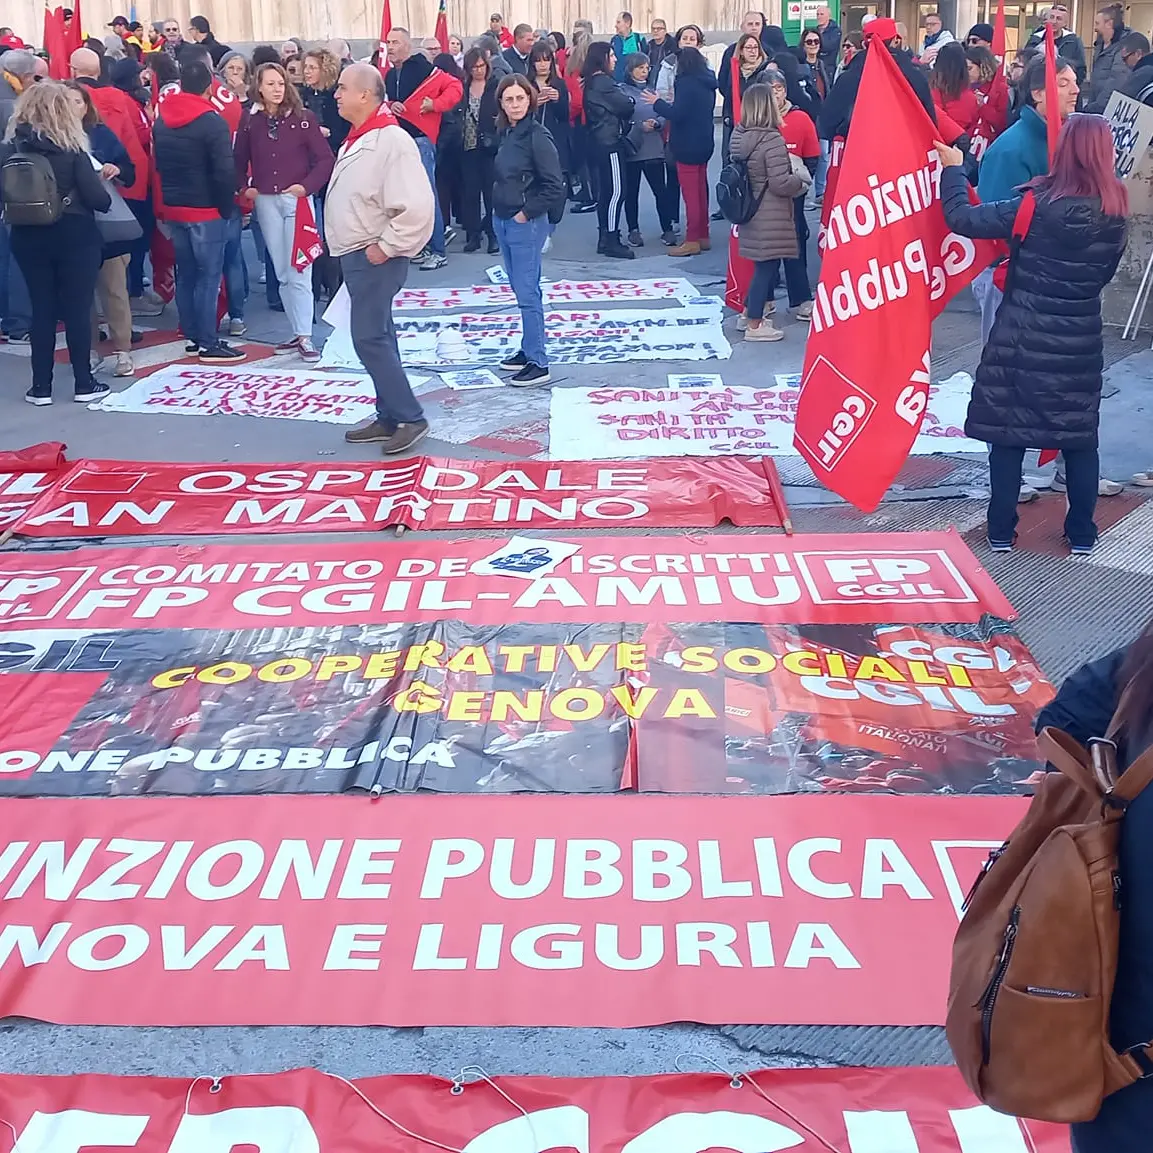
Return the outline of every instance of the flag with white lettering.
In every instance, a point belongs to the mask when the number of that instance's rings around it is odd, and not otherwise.
[[[292,266],[296,272],[303,272],[317,259],[323,254],[324,250],[320,238],[310,196],[301,196],[296,203],[293,243]]]
[[[930,393],[929,349],[932,323],[949,299],[994,259],[994,245],[964,238],[949,231],[940,206],[940,163],[934,147],[936,129],[889,53],[876,42],[868,51],[854,116],[824,228],[824,253],[806,354],[793,441],[823,484],[866,512],[875,508],[902,466],[917,435]]]

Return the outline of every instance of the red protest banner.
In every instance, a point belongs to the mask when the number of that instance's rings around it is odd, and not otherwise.
[[[297,199],[294,221],[292,268],[298,272],[303,272],[322,255],[324,250],[320,238],[310,197],[304,196]]]
[[[423,457],[372,465],[138,462],[77,460],[49,484],[44,474],[8,475],[0,455],[0,525],[19,519],[17,534],[40,538],[200,534],[376,531],[396,524],[410,529],[608,527],[613,525],[711,527],[726,519],[739,526],[783,524],[783,495],[772,459],[731,457],[606,461],[476,461]]]
[[[690,1150],[849,1150],[859,1153],[1069,1153],[1068,1127],[1009,1118],[975,1102],[954,1068],[773,1069],[742,1074],[739,1087],[726,1075],[693,1073],[643,1077],[566,1078],[497,1077],[493,1086],[468,1076],[455,1092],[451,1080],[418,1075],[360,1078],[352,1084],[313,1068],[266,1075],[189,1078],[0,1076],[0,1116],[11,1120],[18,1150],[76,1153],[98,1141],[101,1148],[130,1148],[137,1153],[226,1153],[235,1148],[356,1153],[426,1153],[430,1147],[485,1153],[572,1149],[585,1153],[686,1153]],[[394,1120],[382,1119],[364,1099]]]
[[[65,445],[61,442],[43,442],[20,450],[0,451],[0,534],[15,524],[44,494],[48,493],[70,466],[65,459]]]
[[[941,621],[978,623],[986,613],[1011,621],[1017,613],[960,539],[953,533],[873,533],[860,535],[677,537],[599,537],[577,541],[581,549],[546,575],[529,581],[472,573],[472,566],[504,543],[500,538],[382,542],[79,549],[65,553],[0,554],[0,631],[33,627],[82,628],[254,628],[291,622],[295,627],[344,624],[353,613],[356,624],[442,622],[446,617],[474,624],[619,621],[623,606],[632,622],[651,623],[733,620],[772,624],[890,624]]]
[[[826,193],[823,261],[807,348],[793,442],[823,484],[863,510],[873,510],[906,459],[926,408],[930,381],[929,350],[932,321],[952,296],[995,258],[995,246],[949,233],[940,206],[940,163],[933,146],[937,131],[885,47],[875,39],[868,50],[859,94],[834,193]]]
[[[672,1021],[888,1025],[941,1024],[945,1007],[950,951],[963,897],[985,857],[1017,824],[1028,802],[1016,797],[800,796],[779,797],[456,797],[274,797],[23,799],[0,800],[0,823],[19,834],[0,855],[0,890],[7,912],[0,934],[0,1014],[73,1024],[158,1025],[637,1026]]]

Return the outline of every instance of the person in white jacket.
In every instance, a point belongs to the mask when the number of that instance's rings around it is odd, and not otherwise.
[[[344,438],[352,444],[380,443],[385,456],[404,452],[428,433],[429,426],[402,368],[392,314],[392,300],[406,281],[410,259],[420,252],[432,234],[435,213],[432,190],[414,139],[399,125],[385,101],[384,79],[374,66],[361,63],[346,66],[336,86],[336,102],[341,116],[353,125],[338,155],[327,189],[324,219],[325,238],[332,256],[338,257],[350,300],[350,327],[353,346],[375,386],[377,415],[369,425],[349,431]]]
[[[941,17],[936,12],[925,15],[924,24],[926,33],[920,58],[922,65],[927,67],[932,65],[940,48],[947,43],[953,42],[955,38],[949,30],[945,29]]]

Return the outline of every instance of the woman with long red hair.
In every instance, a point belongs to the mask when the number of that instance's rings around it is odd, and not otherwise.
[[[1115,273],[1126,243],[1128,202],[1125,186],[1115,175],[1112,132],[1102,117],[1074,113],[1062,127],[1051,171],[1020,187],[1023,197],[986,204],[970,204],[961,151],[938,142],[936,147],[942,161],[941,198],[947,224],[955,233],[972,238],[1013,241],[1003,299],[978,367],[965,426],[966,435],[988,443],[991,493],[987,517],[988,542],[994,551],[1010,551],[1014,542],[1024,453],[1028,448],[1059,449],[1064,453],[1069,507],[1064,528],[1072,553],[1089,553],[1098,538],[1093,516],[1099,488],[1098,429],[1103,363],[1101,293]]]

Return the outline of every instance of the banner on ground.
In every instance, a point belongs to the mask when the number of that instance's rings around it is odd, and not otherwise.
[[[869,1153],[1069,1153],[1068,1128],[1006,1117],[976,1103],[953,1068],[773,1069],[741,1074],[738,1088],[729,1076],[702,1073],[594,1078],[498,1077],[493,1085],[468,1075],[460,1083],[422,1075],[363,1077],[352,1084],[312,1068],[265,1075],[192,1079],[82,1075],[70,1077],[0,1076],[0,1116],[11,1119],[20,1153],[75,1153],[92,1143],[147,1153],[227,1153],[238,1146],[257,1148],[263,1153],[426,1153],[432,1142],[468,1153],[517,1153],[561,1149],[584,1153],[682,1153],[703,1149],[757,1151],[824,1148]],[[390,1123],[371,1111],[364,1097],[396,1122]],[[404,1136],[396,1123],[417,1136]]]
[[[545,577],[530,581],[470,572],[498,541],[377,545],[106,549],[6,558],[0,565],[0,791],[14,796],[379,790],[608,792],[624,788],[670,792],[1027,792],[1038,769],[1032,723],[1051,690],[1004,618],[1012,611],[953,535],[879,536],[773,539],[730,536],[710,539],[594,538]]]
[[[929,398],[930,372],[929,349],[932,321],[953,295],[972,280],[996,255],[991,242],[968,240],[949,231],[940,206],[940,161],[934,147],[936,129],[884,45],[875,41],[868,50],[855,114],[835,187],[826,192],[822,264],[808,340],[793,443],[824,485],[864,511],[875,508],[902,466],[919,431]]]
[[[138,380],[121,392],[114,392],[93,406],[103,411],[201,416],[242,415],[352,424],[375,416],[375,394],[371,380],[365,373],[328,375],[322,372],[278,371],[273,367],[212,368],[204,366],[174,364]],[[410,375],[409,381],[415,387],[427,378]]]
[[[963,895],[989,852],[1009,835],[1028,804],[1023,798],[751,797],[734,806],[726,797],[577,797],[390,799],[376,804],[357,797],[255,797],[2,800],[0,821],[8,832],[0,888],[8,910],[0,935],[0,1013],[71,1024],[146,1025],[637,1026],[673,1021],[848,1025],[927,1025],[944,1020],[951,944]]]
[[[634,360],[689,360],[728,359],[732,350],[721,328],[723,307],[720,298],[701,296],[677,307],[641,309],[561,308],[546,310],[545,317],[548,356],[553,364],[610,363]],[[397,316],[395,325],[401,358],[406,366],[447,367],[497,363],[521,348],[521,322],[519,312]],[[342,371],[363,371],[354,347],[349,326],[337,312],[333,318],[334,329],[325,344],[319,367]]]
[[[715,374],[669,374],[667,387],[604,386],[591,388],[554,389],[550,396],[550,452],[561,458],[576,456],[591,458],[751,455],[797,456],[793,439],[801,376],[777,375],[773,384],[761,387],[727,385]],[[986,452],[986,446],[964,436],[963,423],[973,381],[964,373],[930,386],[927,411],[911,451],[915,454]]]
[[[643,280],[546,281],[541,284],[544,307],[549,308],[623,302],[672,300],[684,303],[698,299],[701,294],[687,279],[676,277]],[[393,312],[442,311],[463,308],[473,309],[490,308],[516,308],[515,294],[507,283],[489,284],[420,289],[407,286],[397,294],[393,303]],[[326,311],[324,319],[335,327],[337,318],[343,318],[346,325],[348,306],[347,290],[342,287]]]
[[[742,459],[641,462],[509,462],[420,457],[371,465],[140,462],[77,460],[49,484],[44,474],[0,474],[0,516],[10,506],[20,519],[15,531],[22,536],[52,538],[378,530],[390,526],[443,530],[514,527],[713,526],[726,519],[737,525],[781,525],[780,490],[772,460]]]
[[[45,493],[49,492],[69,465],[65,458],[66,445],[61,442],[43,442],[24,449],[0,451],[0,535],[15,524]]]

